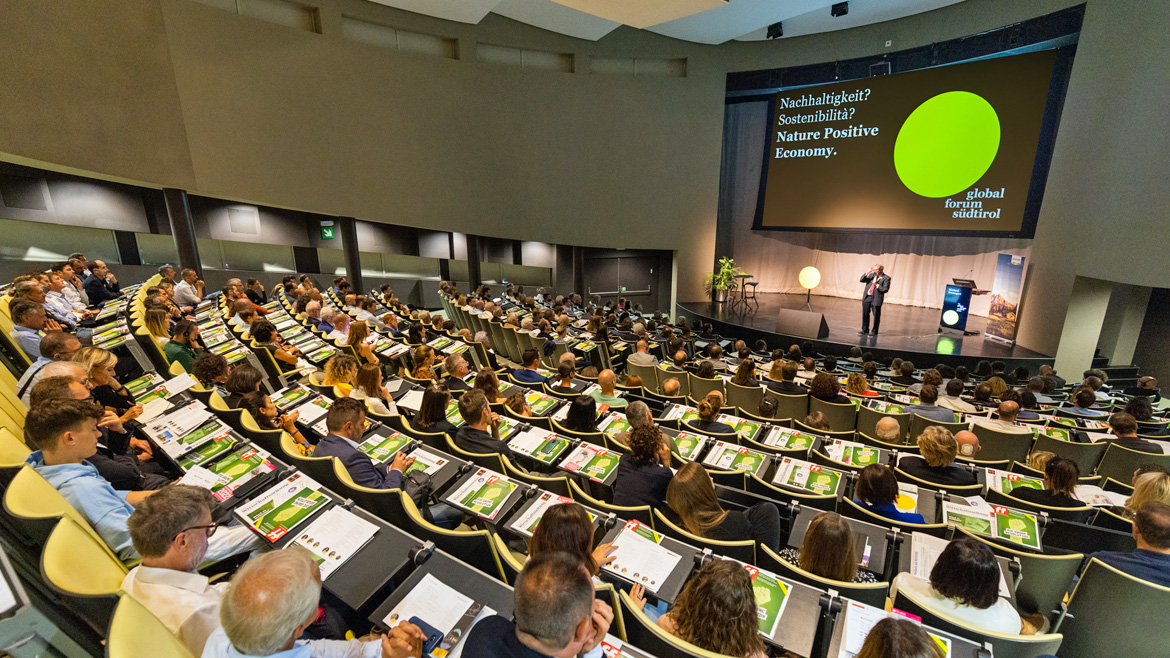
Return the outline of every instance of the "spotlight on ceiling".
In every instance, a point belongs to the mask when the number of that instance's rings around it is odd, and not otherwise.
[[[768,26],[766,35],[767,39],[775,39],[783,36],[783,26],[781,21]]]
[[[843,16],[848,14],[849,10],[849,4],[847,1],[833,4],[831,7],[831,14],[834,18]]]

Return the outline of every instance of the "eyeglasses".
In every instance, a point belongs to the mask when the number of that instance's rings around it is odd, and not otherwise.
[[[196,530],[204,530],[208,538],[215,534],[215,533],[220,524],[211,523],[213,524],[187,527],[179,532],[176,536],[185,532]]]

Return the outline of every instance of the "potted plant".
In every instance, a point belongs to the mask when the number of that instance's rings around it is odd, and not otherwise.
[[[734,281],[737,275],[743,273],[735,265],[734,259],[727,257],[721,257],[718,262],[716,270],[705,275],[703,281],[703,287],[704,293],[710,295],[714,303],[722,303],[726,301],[727,291]]]

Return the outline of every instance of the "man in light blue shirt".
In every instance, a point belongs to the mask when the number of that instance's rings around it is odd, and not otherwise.
[[[212,633],[204,647],[202,658],[235,658],[258,657],[283,658],[421,658],[424,635],[413,623],[401,622],[379,641],[299,640],[303,633],[317,619],[321,585],[320,571],[309,552],[298,546],[254,557],[238,570],[224,593],[220,608],[221,627]]]
[[[40,343],[46,331],[59,331],[62,327],[56,322],[48,319],[45,308],[40,304],[30,299],[14,299],[10,305],[10,309],[14,326],[11,336],[16,344],[20,347],[31,361],[36,360],[40,355]]]
[[[116,491],[87,459],[96,453],[101,433],[97,425],[104,413],[103,408],[89,399],[51,399],[29,411],[25,421],[25,436],[37,449],[26,461],[67,500],[94,528],[111,549],[126,562],[140,557],[132,544],[128,526],[128,520],[136,504],[155,491]],[[210,542],[207,557],[215,560],[259,547],[261,540],[243,525],[236,525],[216,534]]]
[[[1097,401],[1096,395],[1092,388],[1087,386],[1082,385],[1075,389],[1071,399],[1073,403],[1073,408],[1064,407],[1063,409],[1072,414],[1081,416],[1096,417],[1107,416],[1107,411],[1089,408]]]
[[[936,386],[932,384],[924,384],[919,394],[920,403],[906,407],[906,412],[941,422],[951,423],[955,422],[955,415],[951,410],[944,407],[937,406],[938,392]]]

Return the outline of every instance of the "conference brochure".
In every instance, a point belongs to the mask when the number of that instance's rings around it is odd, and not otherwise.
[[[544,514],[551,506],[562,504],[576,504],[573,499],[548,492],[544,492],[535,499],[522,514],[520,514],[508,524],[509,528],[526,537],[531,537]],[[596,515],[586,510],[591,522],[595,519]]]
[[[516,489],[517,485],[504,476],[487,469],[480,468],[463,482],[449,497],[449,501],[490,521],[496,518],[510,494]]]
[[[819,437],[793,429],[774,426],[764,439],[763,444],[783,450],[808,450]]]
[[[675,444],[679,452],[679,456],[683,459],[689,461],[693,461],[700,452],[707,441],[709,437],[699,435],[683,431],[678,431],[674,436]]]
[[[1032,428],[1033,435],[1037,437],[1041,436],[1045,436],[1065,441],[1070,441],[1070,432],[1066,429],[1046,426],[1042,427],[1034,426]]]
[[[847,600],[839,654],[837,658],[854,658],[860,653],[866,638],[876,624],[887,617],[898,618],[909,618],[920,624],[920,618],[910,616],[896,609],[888,612],[882,609],[851,600]],[[924,627],[929,637],[938,645],[944,658],[952,658],[952,641]]]
[[[733,427],[734,432],[742,438],[754,440],[759,434],[763,426],[762,423],[748,420],[728,414],[719,414],[715,420]]]
[[[1071,418],[1055,416],[1049,419],[1049,423],[1054,422],[1069,427],[1093,430],[1100,430],[1107,429],[1108,425],[1104,422],[1088,418]]]
[[[332,401],[321,394],[289,410],[298,412],[298,422],[311,426],[326,414]]]
[[[630,520],[622,528],[613,540],[614,549],[611,554],[615,559],[602,568],[626,580],[642,585],[649,591],[657,593],[681,560],[682,556],[661,546],[663,536],[637,520]]]
[[[1095,485],[1079,484],[1074,489],[1074,497],[1088,505],[1097,506],[1111,506],[1126,507],[1129,498],[1127,495],[1115,492],[1107,491]]]
[[[1010,494],[1014,489],[1027,488],[1043,490],[1044,485],[1041,479],[992,468],[985,469],[987,483],[991,488],[1004,494]]]
[[[662,418],[665,420],[675,420],[686,421],[699,419],[698,410],[694,407],[678,404],[671,405]]]
[[[389,461],[405,446],[411,442],[412,438],[395,431],[386,436],[376,433],[358,445],[358,450],[368,456],[376,463],[383,463]]]
[[[397,406],[417,413],[421,407],[424,391],[416,389],[411,389],[398,399],[395,402]]]
[[[409,352],[410,348],[406,345],[402,343],[394,341],[388,341],[376,350],[379,354],[382,354],[390,358],[395,358]]]
[[[542,416],[547,412],[558,404],[558,399],[546,394],[535,391],[530,391],[525,395],[525,399],[529,406],[533,415]]]
[[[299,384],[293,384],[277,392],[271,399],[274,405],[282,412],[294,406],[312,395],[311,391],[305,387]]]
[[[350,558],[365,546],[376,534],[378,526],[339,506],[334,506],[323,513],[316,519],[299,532],[293,543],[306,549],[320,568],[321,579],[325,580]]]
[[[905,406],[900,404],[895,404],[878,400],[873,400],[868,403],[869,407],[880,413],[886,414],[893,413],[905,413]]]
[[[779,622],[788,602],[792,584],[782,580],[773,573],[760,569],[754,566],[740,563],[750,576],[757,605],[757,614],[760,633],[767,637],[774,637],[778,628]]]
[[[302,472],[296,472],[254,499],[237,508],[236,513],[241,519],[262,535],[270,542],[275,542],[301,523],[316,511],[329,503],[331,499],[319,490],[321,486]]]
[[[725,470],[746,472],[758,475],[767,462],[766,455],[735,444],[717,440],[701,462],[706,465]]]
[[[441,351],[455,342],[451,338],[443,337],[439,337],[426,344],[436,350]]]
[[[137,395],[143,391],[150,390],[161,384],[165,381],[161,376],[154,372],[150,371],[124,384],[124,387],[133,395]]]
[[[508,441],[508,447],[515,452],[525,455],[542,462],[551,464],[567,449],[570,444],[569,440],[561,437],[555,433],[536,427],[519,432]]]
[[[784,457],[781,461],[773,478],[773,483],[785,487],[792,488],[822,495],[837,495],[842,479],[842,473],[813,463],[788,457]]]
[[[599,482],[604,482],[617,467],[621,456],[604,448],[590,443],[583,442],[560,464],[560,468],[573,473],[579,473]]]
[[[445,416],[448,422],[457,428],[465,424],[464,420],[459,412],[457,399],[450,399],[445,410]]]
[[[337,352],[337,348],[332,345],[327,344],[322,347],[304,356],[307,360],[319,363],[327,360]]]
[[[403,622],[416,618],[426,623],[441,634],[442,638],[429,653],[423,653],[429,658],[459,658],[464,644],[460,642],[468,633],[474,624],[487,617],[496,614],[495,610],[464,595],[431,573],[427,573],[383,619],[385,626],[392,628]]]
[[[910,575],[929,582],[931,572],[940,555],[949,543],[947,540],[924,533],[915,531],[911,533],[911,539],[910,544],[911,554]],[[998,596],[1010,599],[1011,593],[1002,569],[999,569]]]
[[[898,511],[913,513],[917,511],[918,500],[919,496],[919,490],[917,486],[909,483],[898,482],[898,495],[895,501],[895,506]]]
[[[429,475],[434,475],[444,466],[449,463],[449,459],[433,454],[420,445],[410,452],[409,457],[414,459],[413,463],[404,471],[404,477],[415,471],[421,471]]]
[[[880,456],[880,450],[876,448],[859,443],[850,441],[836,439],[824,445],[826,453],[832,459],[849,465],[862,467],[878,463]]]
[[[602,418],[598,425],[598,430],[611,437],[613,437],[622,432],[627,432],[631,429],[631,425],[624,414],[616,412],[611,412]]]
[[[214,435],[198,447],[189,451],[177,460],[178,465],[185,470],[207,463],[224,454],[235,447],[237,442],[230,432]]]
[[[1041,548],[1038,524],[1036,517],[1029,513],[1000,506],[990,506],[990,512],[983,506],[964,505],[952,502],[943,502],[943,522],[961,526],[977,534],[985,535],[1038,550]]]
[[[650,654],[644,652],[644,651],[630,645],[617,638],[607,634],[599,646],[602,651],[602,658],[655,658]]]
[[[216,482],[210,488],[214,496],[221,502],[232,497],[235,490],[259,476],[275,471],[275,467],[268,459],[270,455],[265,451],[250,445],[246,445],[204,468],[216,477]]]

